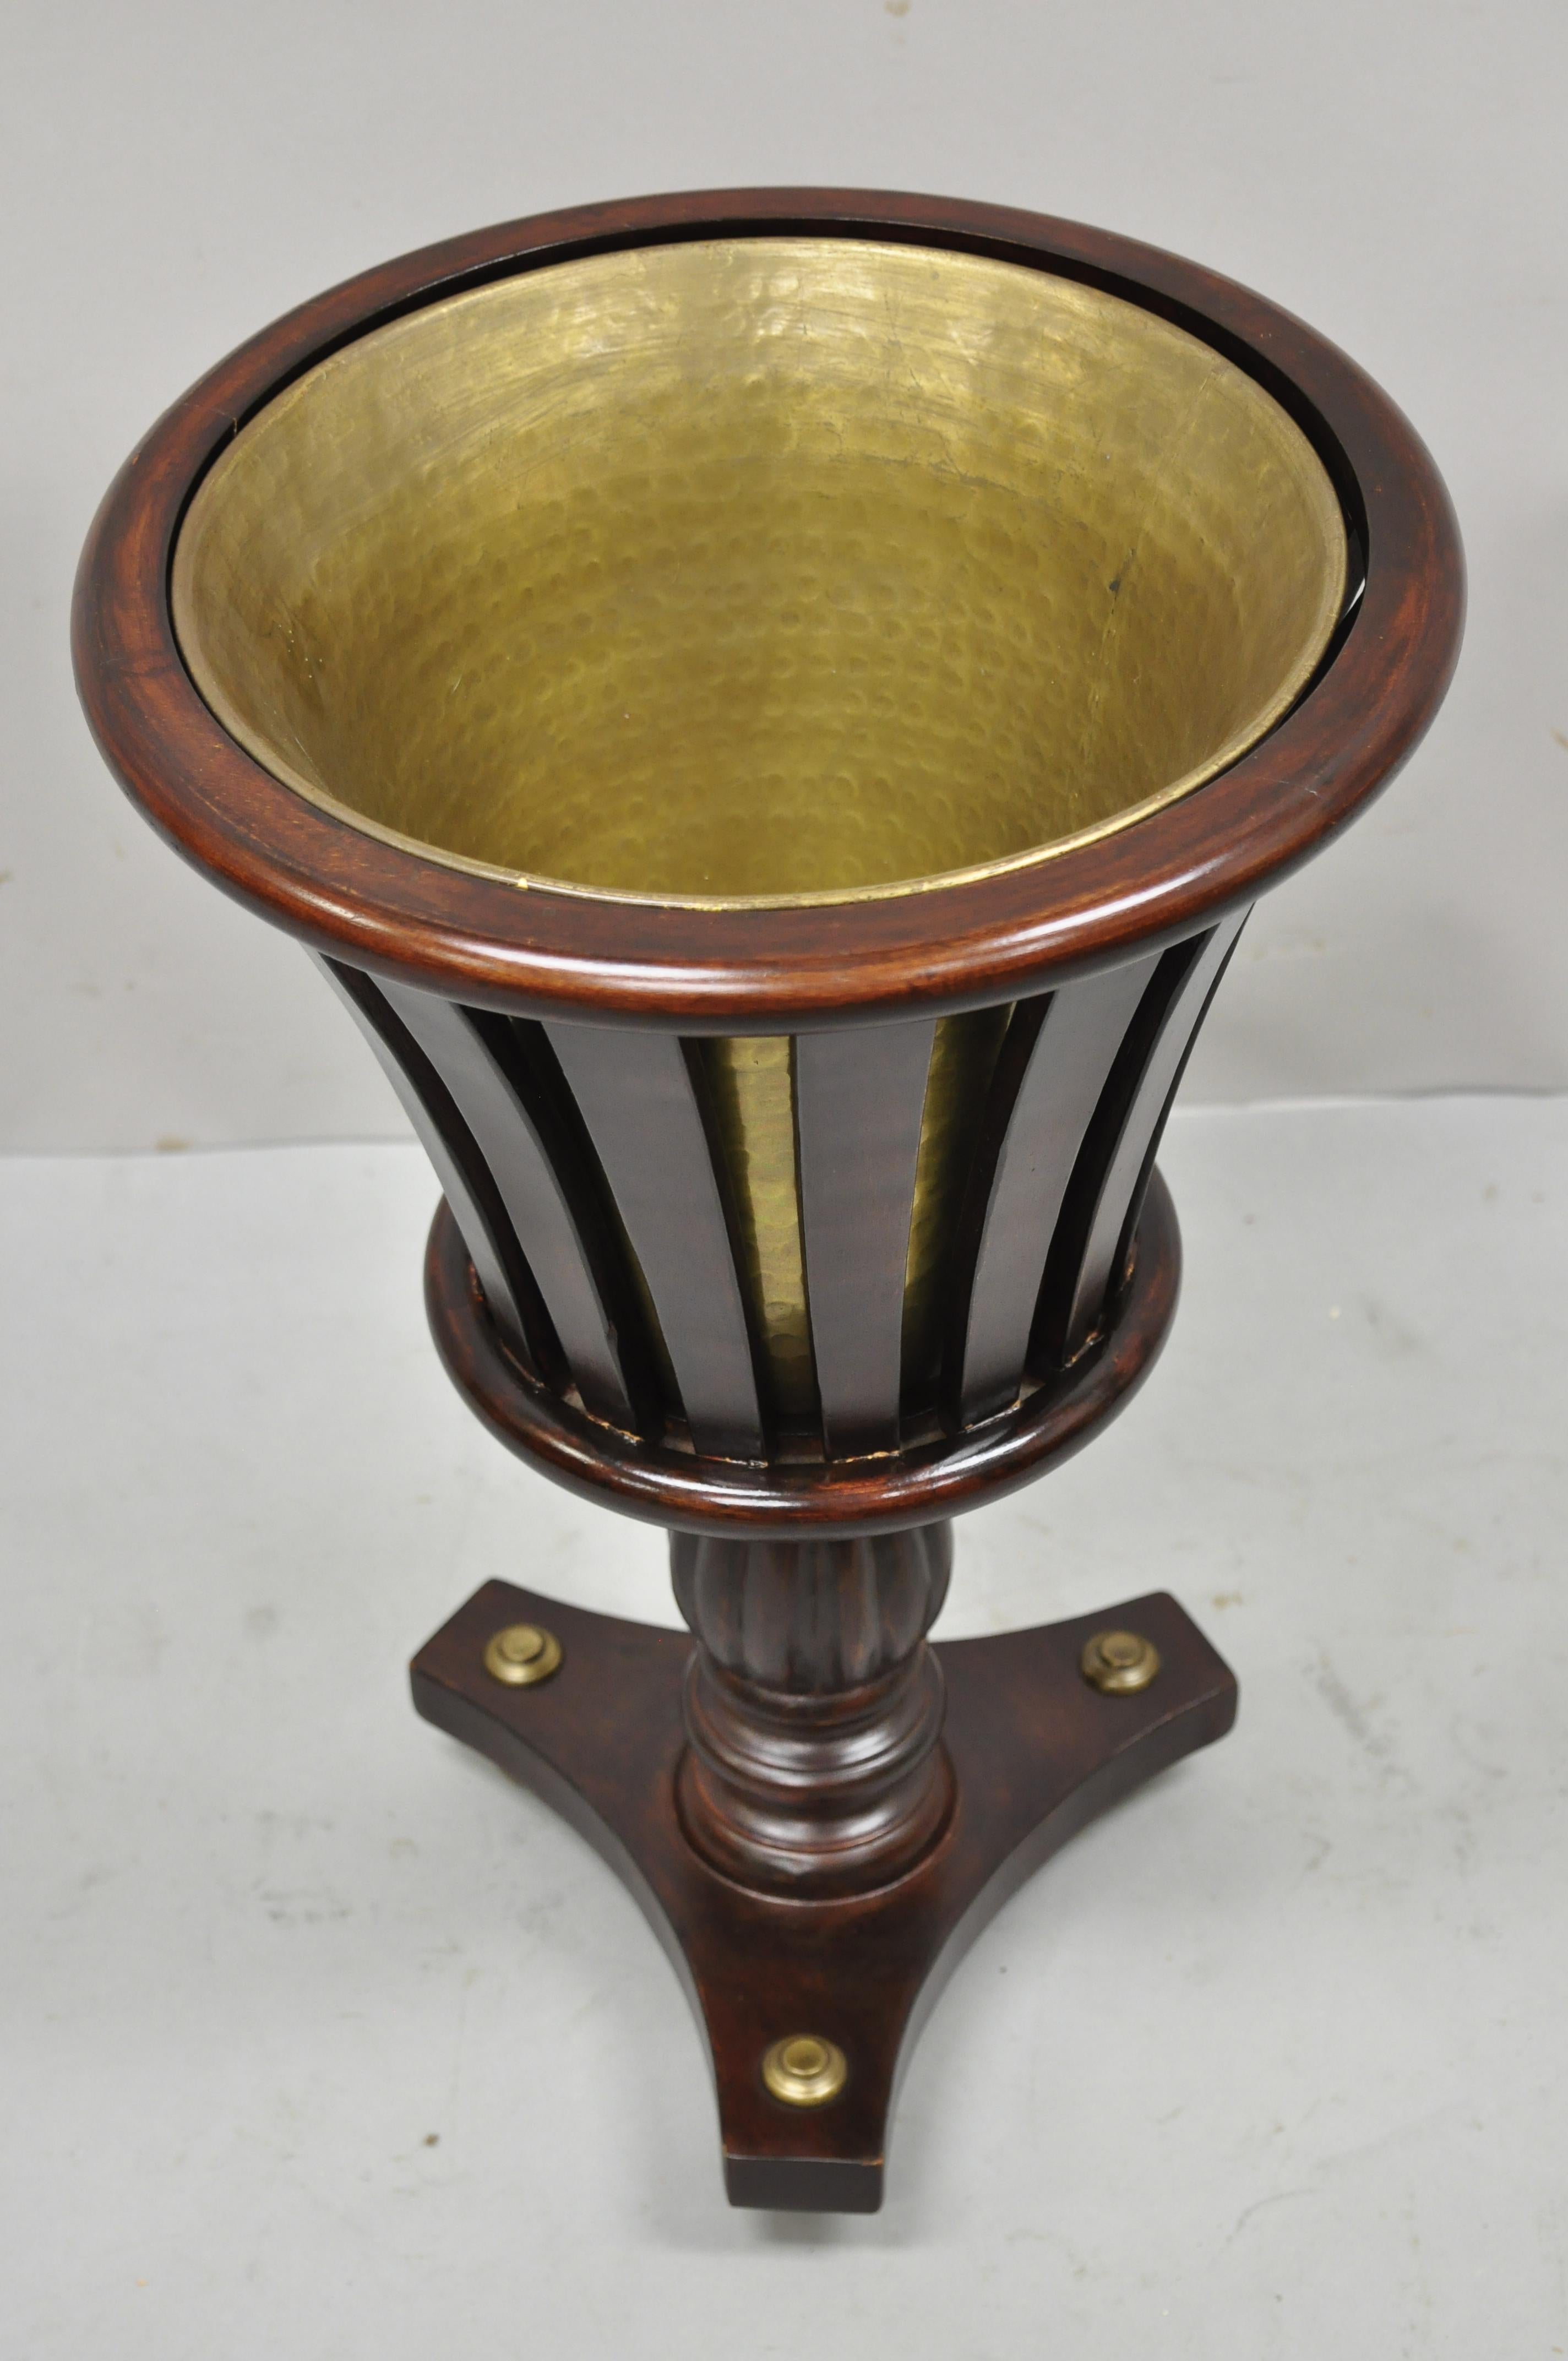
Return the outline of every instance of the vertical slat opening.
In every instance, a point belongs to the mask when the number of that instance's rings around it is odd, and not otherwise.
[[[586,1126],[542,1023],[473,1010],[467,1012],[532,1117],[541,1147],[572,1215],[585,1258],[612,1324],[622,1371],[640,1433],[655,1434],[679,1399],[653,1302]]]
[[[752,1396],[747,1411],[754,1441],[748,1447],[765,1459],[778,1430],[772,1411],[766,1335],[746,1283],[747,1252],[741,1208],[732,1184],[719,1106],[713,1087],[705,1038],[682,1037],[679,1043],[693,1102],[701,1128],[728,1252],[723,1279],[733,1287],[746,1342],[752,1382]]]
[[[976,1130],[967,1184],[953,1231],[942,1362],[942,1401],[948,1422],[956,1430],[1004,1409],[1015,1399],[1022,1372],[985,1381],[977,1389],[973,1376],[970,1326],[975,1290],[1002,1159],[1052,996],[1045,993],[1017,1002],[1008,1013],[1007,1029],[999,1044]],[[1042,1240],[1042,1272],[1050,1233],[1047,1226]]]
[[[826,1451],[831,1459],[894,1452],[901,1442],[906,1276],[921,1134],[935,1036],[935,1020],[919,1018],[804,1034],[795,1042],[795,1132],[806,1290]]]
[[[1223,922],[1206,938],[1203,950],[1212,955],[1212,975],[1208,978],[1146,1151],[1118,1239],[1113,1271],[1113,1284],[1124,1285],[1129,1273],[1138,1224],[1164,1131],[1210,1006],[1221,985],[1251,909]]]
[[[999,1063],[1014,1016],[1014,1005],[1008,1004],[938,1020],[923,1111],[905,1274],[902,1378],[905,1417],[914,1419],[936,1407],[952,1307],[965,1268],[964,1212],[972,1192],[976,1166],[984,1154],[986,1122]]]
[[[765,1421],[772,1436],[798,1442],[819,1431],[819,1402],[807,1312],[795,1142],[794,1042],[788,1035],[693,1038],[687,1051],[701,1070],[741,1287],[763,1390]]]
[[[944,1362],[943,1411],[948,1428],[959,1430],[1004,1411],[1016,1401],[1024,1385],[1033,1316],[1054,1239],[1069,1198],[1076,1164],[1113,1065],[1157,962],[1148,955],[1017,1003],[995,1067],[980,1131],[968,1194],[957,1225],[958,1249]]]
[[[556,1332],[487,1163],[442,1076],[370,977],[350,965],[323,957],[318,962],[355,1016],[422,1138],[458,1224],[492,1318],[503,1340],[531,1375],[559,1390],[571,1376]]]
[[[1030,1343],[1028,1367],[1046,1378],[1069,1365],[1097,1341],[1124,1287],[1136,1216],[1187,1057],[1245,916],[1245,912],[1162,954],[1116,1056],[1077,1160],[1045,1273]]]
[[[651,1296],[692,1443],[701,1454],[754,1461],[766,1456],[757,1351],[740,1281],[732,1212],[702,1065],[678,1036],[566,1020],[546,1020],[543,1030],[565,1079]]]
[[[1163,1024],[1206,939],[1201,938],[1176,945],[1162,955],[1116,1054],[1077,1159],[1043,1277],[1028,1353],[1028,1367],[1036,1375],[1047,1378],[1060,1370],[1075,1354],[1068,1328],[1091,1231],[1113,1160],[1133,1111]]]

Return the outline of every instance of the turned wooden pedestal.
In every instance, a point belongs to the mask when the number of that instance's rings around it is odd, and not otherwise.
[[[902,1877],[933,1847],[952,1815],[953,1778],[942,1741],[944,1678],[925,1636],[945,1599],[953,1553],[946,1523],[886,1536],[805,1542],[735,1540],[676,1533],[671,1543],[676,1603],[697,1641],[684,1682],[685,1741],[677,1779],[677,1813],[687,1839],[711,1866],[740,1883],[795,1899],[859,1894]]]

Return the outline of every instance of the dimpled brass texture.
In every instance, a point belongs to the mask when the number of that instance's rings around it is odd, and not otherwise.
[[[588,891],[668,901],[828,899],[931,886],[957,873],[1039,859],[1170,801],[1234,760],[1288,708],[1324,650],[1343,595],[1345,543],[1332,487],[1299,429],[1255,381],[1192,336],[1119,298],[1016,265],[911,245],[772,236],[623,249],[527,273],[413,312],[311,368],[246,425],[201,483],[176,545],[172,587],[176,631],[196,684],[225,726],[272,773],[357,825],[449,861]]]

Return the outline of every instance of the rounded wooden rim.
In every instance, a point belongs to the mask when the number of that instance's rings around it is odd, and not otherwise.
[[[454,1214],[444,1199],[433,1218],[425,1257],[425,1301],[432,1334],[446,1371],[473,1411],[502,1443],[554,1480],[631,1516],[669,1526],[786,1534],[844,1529],[863,1534],[920,1526],[1002,1497],[1080,1448],[1136,1392],[1160,1353],[1178,1303],[1181,1265],[1179,1228],[1170,1193],[1157,1170],[1152,1173],[1139,1224],[1132,1274],[1106,1335],[1069,1370],[1001,1415],[949,1439],[915,1444],[893,1455],[817,1464],[758,1466],[699,1456],[609,1428],[523,1375],[507,1355],[486,1307]]]
[[[1277,307],[1202,268],[1111,234],[1028,213],[924,196],[782,189],[663,196],[537,216],[442,243],[360,275],[286,315],[210,371],[154,428],[111,486],[82,554],[72,626],[78,687],[100,748],[129,793],[178,849],[237,897],[325,952],[371,970],[510,1011],[679,1023],[685,1030],[791,1029],[888,1007],[980,1005],[1192,933],[1306,859],[1398,769],[1438,708],[1458,652],[1464,573],[1454,518],[1431,459],[1399,412],[1343,354]],[[971,251],[1083,280],[1162,313],[1247,369],[1293,414],[1328,467],[1365,565],[1365,590],[1314,685],[1269,736],[1216,779],[1128,829],[1040,864],[873,901],[723,910],[612,901],[471,874],[378,840],[312,805],[261,767],[218,724],[184,670],[170,618],[169,573],[175,532],[201,475],[241,423],[300,373],[347,341],[408,310],[507,274],[633,243],[801,232],[915,242]]]

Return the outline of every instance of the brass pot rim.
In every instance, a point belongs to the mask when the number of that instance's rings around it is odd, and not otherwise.
[[[690,1031],[776,1030],[920,998],[931,1008],[974,1006],[1008,995],[1025,979],[1080,973],[1221,915],[1301,861],[1398,766],[1437,709],[1458,651],[1463,566],[1452,511],[1431,459],[1395,407],[1334,347],[1275,306],[1195,265],[1080,225],[952,200],[786,189],[652,198],[506,224],[381,266],[300,307],[220,363],[164,416],[110,489],[83,555],[73,621],[78,686],[105,758],[158,826],[237,895],[334,955],[458,990],[482,1005],[681,1020]],[[1280,721],[1220,774],[1127,824],[970,873],[912,881],[859,897],[653,902],[559,884],[518,885],[338,819],[280,782],[218,724],[181,662],[170,612],[170,569],[176,534],[197,486],[239,426],[326,355],[400,314],[491,280],[609,247],[696,237],[805,234],[958,247],[1092,282],[1179,323],[1259,379],[1306,432],[1335,484],[1353,551],[1365,552],[1365,587],[1314,678]]]
[[[801,907],[944,892],[1063,856],[1134,827],[1220,774],[1262,741],[1305,693],[1343,620],[1350,561],[1342,508],[1310,439],[1249,372],[1170,323],[1102,288],[914,243],[719,238],[574,258],[426,303],[354,338],[265,405],[211,464],[184,512],[170,581],[174,627],[187,671],[223,728],[273,775],[349,827],[444,865],[521,890],[705,911]],[[755,681],[740,691],[752,742],[738,777],[717,783],[698,714],[723,660],[714,626],[733,623],[724,602],[697,605],[673,630],[632,608],[599,611],[612,656],[594,666],[576,717],[582,748],[525,757],[536,716],[573,696],[537,655],[514,684],[530,600],[568,609],[592,592],[540,546],[540,477],[589,492],[624,466],[625,422],[644,408],[679,335],[704,359],[703,456],[719,456],[727,505],[759,481],[774,487],[753,527],[775,522],[783,491],[756,439],[760,391],[798,464],[814,434],[827,434],[826,472],[888,501],[902,593],[916,595],[907,533],[955,481],[970,533],[1005,523],[1036,553],[1057,549],[1074,566],[1070,591],[1005,580],[1018,617],[1069,609],[1008,683],[1010,651],[992,625],[968,645],[977,671],[948,702],[969,718],[1070,680],[1072,691],[1034,712],[1006,785],[1009,848],[950,845],[929,865],[898,829],[925,796],[948,808],[968,799],[972,782],[926,723],[910,741],[896,708],[916,680],[880,675],[887,703],[872,761],[900,781],[883,808],[874,876],[709,889],[649,881],[649,824],[624,802],[626,748],[618,732],[602,766],[604,716],[649,686],[621,677],[622,647],[656,673],[700,648],[704,661],[665,713],[652,807],[660,817],[694,806],[704,815],[685,864],[723,867],[725,817],[756,863],[755,791],[736,797],[826,688],[808,750],[840,760],[846,723],[831,620],[851,586],[863,626],[872,581],[849,574],[812,546],[814,598],[764,568],[740,656],[784,647],[775,617],[806,603],[828,637],[806,682],[793,669],[759,729]],[[510,785],[488,794],[518,851],[508,859],[452,790],[475,733],[507,731]],[[382,587],[389,567],[452,561],[445,499],[466,479],[463,571],[480,586],[400,605]],[[635,544],[639,526],[679,545],[663,480],[650,474],[614,511],[589,570],[601,577]],[[1161,682],[1142,729],[1113,738],[1089,795],[1063,790],[1088,736],[1141,674]],[[599,829],[619,806],[614,875],[576,873],[581,851],[540,857],[565,805]],[[784,829],[785,862],[822,868],[822,828],[853,786]],[[1103,618],[1078,553],[1085,531],[1124,546]],[[1230,655],[1194,663],[1193,624],[1223,581]],[[1240,680],[1198,736],[1164,741],[1246,649]],[[517,588],[498,604],[477,550],[500,525]],[[356,676],[367,611],[395,634],[398,654]],[[727,447],[715,388],[744,386],[740,439]],[[321,682],[341,704],[399,719],[343,729]],[[945,545],[939,596],[966,639]],[[810,337],[779,336],[778,315],[792,298]],[[672,484],[695,455],[658,445]],[[1186,566],[1157,553],[1175,523]],[[963,473],[953,438],[981,430]],[[462,652],[419,663],[420,640]],[[1015,437],[1046,436],[1021,469]],[[675,372],[684,413],[695,416],[690,379]],[[438,696],[444,734],[432,744],[427,716]],[[340,553],[371,544],[345,579]],[[1269,539],[1243,521],[1273,511]]]

